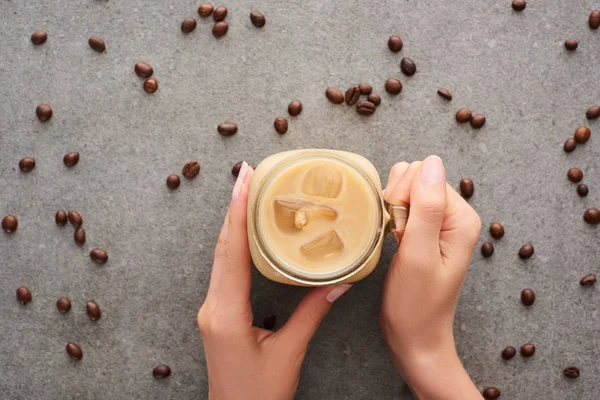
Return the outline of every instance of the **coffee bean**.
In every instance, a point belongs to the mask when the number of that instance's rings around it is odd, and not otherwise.
[[[485,125],[486,119],[484,115],[482,114],[477,114],[473,115],[470,121],[470,125],[475,129],[479,129]]]
[[[521,11],[525,9],[526,8],[526,4],[525,0],[513,0],[512,3],[512,8],[516,11]]]
[[[214,24],[212,31],[213,35],[218,38],[223,36],[227,33],[228,29],[228,25],[226,21],[221,21]]]
[[[491,257],[494,253],[494,247],[492,243],[488,242],[484,242],[481,247],[481,252],[483,256],[483,257],[487,258]]]
[[[445,99],[450,101],[452,100],[452,96],[451,92],[445,89],[438,89],[437,94],[438,92],[438,95]]]
[[[417,71],[417,68],[415,63],[409,58],[406,57],[401,60],[400,66],[401,70],[405,75],[410,76],[414,75]]]
[[[104,52],[105,50],[105,43],[102,38],[95,36],[91,36],[93,37],[90,37],[88,42],[90,47],[95,51],[98,52]]]
[[[586,126],[579,126],[575,132],[574,137],[575,141],[579,144],[583,144],[586,143],[589,139],[591,135],[591,133],[590,129]]]
[[[501,394],[501,393],[497,388],[493,387],[487,387],[489,388],[485,388],[482,394],[485,400],[494,400],[499,398]]]
[[[468,199],[472,197],[474,193],[474,185],[472,180],[467,178],[465,178],[460,181],[460,191],[463,198]]]
[[[375,112],[376,108],[374,104],[367,101],[360,101],[362,102],[358,102],[356,108],[358,113],[362,115],[367,115],[365,116],[371,115]]]
[[[202,17],[206,17],[210,16],[213,12],[214,8],[212,4],[208,3],[203,3],[205,4],[201,4],[198,9],[198,14]]]
[[[182,174],[185,178],[189,179],[193,179],[194,178],[199,174],[200,170],[200,164],[196,161],[189,161],[189,162],[185,164],[182,170]]]
[[[374,93],[372,93],[368,95],[367,100],[372,103],[377,107],[381,104],[381,98],[378,94]]]
[[[213,17],[215,21],[222,21],[226,18],[228,11],[228,9],[224,6],[219,6],[214,10]]]
[[[534,247],[530,244],[524,244],[519,250],[518,254],[521,259],[527,259],[531,257],[534,253]]]
[[[358,85],[361,96],[362,95],[369,95],[372,91],[373,89],[371,85],[367,83],[361,83]]]
[[[491,236],[495,239],[501,239],[504,235],[504,229],[503,227],[500,223],[496,222],[492,222],[490,226],[489,231]]]
[[[575,379],[579,377],[580,375],[580,371],[577,367],[573,366],[568,366],[570,367],[565,368],[563,372],[564,376],[568,378]]]
[[[563,147],[565,152],[569,153],[571,152],[576,148],[577,144],[577,143],[574,138],[570,138],[566,140]]]
[[[266,21],[265,17],[262,13],[254,11],[250,14],[251,23],[257,28],[261,28],[265,25]]]
[[[71,306],[71,302],[68,298],[64,297],[62,297],[57,300],[56,305],[57,308],[60,313],[66,313],[70,311],[72,304]]]
[[[36,164],[35,160],[32,158],[27,157],[22,159],[21,159],[19,163],[19,167],[22,172],[27,173],[31,171],[35,168]]]
[[[68,167],[72,167],[76,165],[78,163],[79,159],[79,153],[77,152],[69,152],[63,157],[63,161],[66,166]]]
[[[86,305],[86,310],[87,314],[90,319],[90,320],[95,321],[99,320],[101,317],[101,311],[98,305],[93,301],[88,301]]]
[[[270,314],[264,318],[263,321],[263,325],[264,329],[271,330],[275,327],[276,321],[276,317],[274,314]]]
[[[577,188],[577,192],[580,197],[584,197],[588,195],[589,191],[588,186],[584,184],[579,184]]]
[[[77,245],[82,246],[85,244],[86,238],[86,234],[84,229],[82,228],[77,228],[74,233],[74,240]]]
[[[147,63],[143,62],[137,62],[135,65],[134,70],[135,72],[139,77],[148,78],[153,74],[153,69],[151,65]]]
[[[600,117],[600,106],[596,105],[594,105],[587,110],[586,115],[587,119],[595,120],[596,119]]]
[[[219,124],[217,128],[218,132],[223,136],[231,136],[237,133],[238,129],[238,127],[235,123],[229,122],[225,122],[220,124]]]
[[[508,346],[502,351],[501,355],[504,360],[509,360],[513,358],[516,354],[516,350],[514,347],[510,346]]]
[[[389,49],[393,52],[397,52],[401,51],[403,46],[403,42],[400,37],[396,36],[390,36],[388,40],[388,45]]]
[[[233,166],[231,171],[232,175],[236,177],[238,176],[242,166],[243,162],[244,161],[239,161]]]
[[[521,293],[521,299],[522,303],[526,306],[530,306],[534,304],[535,300],[535,293],[530,289],[523,289]]]
[[[53,111],[49,104],[41,104],[37,106],[36,110],[36,114],[39,120],[43,122],[45,122],[51,119],[53,114]]]
[[[528,358],[534,355],[534,354],[536,350],[535,346],[532,344],[526,344],[521,347],[521,355],[524,357]]]
[[[386,81],[385,86],[385,88],[386,92],[392,95],[398,95],[402,90],[402,84],[398,79],[394,78],[390,78]]]
[[[353,105],[357,103],[360,97],[360,90],[358,86],[353,86],[346,91],[345,96],[345,100],[348,105]]]
[[[472,115],[471,111],[467,108],[462,108],[457,111],[456,116],[456,121],[460,123],[465,123],[470,121],[472,117]]]
[[[578,45],[578,44],[577,40],[571,39],[573,40],[566,40],[564,43],[564,45],[567,50],[573,51],[577,49]]]
[[[181,24],[181,31],[184,33],[189,33],[195,30],[197,23],[195,19],[190,17],[191,18],[186,18]]]
[[[342,104],[344,101],[344,96],[342,92],[337,89],[333,87],[328,87],[326,90],[326,96],[328,100],[335,104]]]
[[[584,276],[580,281],[580,285],[583,286],[591,286],[595,284],[597,279],[595,274],[591,274]]]
[[[107,252],[101,249],[97,248],[91,250],[90,255],[91,259],[95,262],[99,264],[104,264],[108,261],[108,256]]]
[[[60,210],[56,212],[55,216],[55,220],[56,224],[62,226],[66,225],[68,218],[66,212]]]
[[[165,365],[158,365],[160,366],[156,366],[153,370],[153,377],[158,379],[165,378],[169,377],[171,374],[171,370],[169,366]]]
[[[68,343],[70,344],[67,344],[66,349],[67,353],[71,359],[76,360],[78,361],[82,359],[83,355],[83,353],[81,349],[78,345],[72,343]]]
[[[592,10],[589,16],[589,24],[590,28],[594,30],[599,28],[600,26],[600,10]]]
[[[158,88],[158,81],[154,78],[149,78],[144,82],[143,87],[144,91],[147,93],[151,94],[156,92]]]
[[[24,305],[32,301],[32,294],[28,287],[22,286],[17,289],[16,294],[17,298],[20,303]]]
[[[43,31],[36,31],[31,35],[31,39],[32,43],[36,45],[40,45],[46,42],[47,40],[47,33]]]
[[[180,177],[176,174],[172,174],[168,176],[167,181],[167,185],[169,189],[173,190],[177,189],[180,185]]]
[[[82,225],[83,221],[82,217],[78,212],[73,210],[69,210],[68,213],[68,218],[70,222],[74,228],[78,228]]]
[[[584,216],[583,218],[586,223],[594,225],[600,224],[600,211],[596,208],[590,208],[585,211]]]
[[[281,134],[285,134],[288,130],[288,122],[286,118],[282,117],[279,117],[275,119],[274,123],[274,127],[277,133]]]
[[[572,182],[576,182],[574,183],[580,182],[583,178],[583,172],[578,168],[570,168],[568,172],[568,179]]]
[[[7,233],[13,233],[17,230],[18,226],[18,221],[16,217],[11,215],[4,217],[2,221],[2,229]]]

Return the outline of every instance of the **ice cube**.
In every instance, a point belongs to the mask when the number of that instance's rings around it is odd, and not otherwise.
[[[301,246],[301,251],[304,256],[313,261],[324,261],[338,256],[342,251],[344,247],[343,243],[334,229],[329,232],[320,236],[309,242]]]
[[[311,222],[319,219],[334,220],[337,218],[337,211],[331,207],[323,204],[287,197],[277,197],[274,201],[274,207],[276,223],[279,228],[285,230],[299,230]]]
[[[302,185],[302,190],[306,195],[319,196],[331,198],[337,198],[341,191],[343,180],[342,170],[331,163],[318,163],[307,172]]]

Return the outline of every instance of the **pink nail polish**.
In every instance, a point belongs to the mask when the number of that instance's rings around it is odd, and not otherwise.
[[[441,185],[445,180],[445,172],[444,168],[443,163],[440,157],[433,155],[428,157],[424,160],[420,175],[420,179],[423,185],[427,187],[433,187]]]
[[[343,284],[335,287],[327,294],[326,299],[328,302],[332,303],[335,301],[351,288],[352,284]]]
[[[241,168],[233,190],[232,197],[232,201],[238,200],[244,181],[248,171],[248,164],[244,161]]]

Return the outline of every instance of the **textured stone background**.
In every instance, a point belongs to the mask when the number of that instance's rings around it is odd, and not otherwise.
[[[484,260],[476,251],[462,294],[455,325],[459,353],[478,387],[496,385],[507,399],[596,399],[599,391],[600,322],[598,288],[581,288],[577,282],[585,273],[598,272],[599,230],[582,223],[584,209],[600,204],[598,121],[590,123],[593,139],[567,156],[561,144],[583,123],[588,106],[599,103],[600,33],[587,28],[587,15],[600,1],[531,0],[523,13],[512,12],[509,0],[422,1],[380,0],[229,1],[229,34],[218,41],[211,34],[211,20],[200,20],[195,32],[185,36],[178,29],[183,18],[196,15],[200,1],[0,0],[0,215],[17,214],[21,225],[15,235],[0,234],[0,398],[5,399],[187,399],[208,397],[203,347],[196,325],[196,313],[206,293],[213,250],[233,184],[229,168],[242,158],[254,165],[272,153],[295,148],[328,147],[361,153],[373,162],[386,182],[388,169],[397,161],[421,159],[434,152],[444,158],[452,185],[464,177],[472,177],[477,191],[471,201],[486,225],[498,219],[507,229],[492,258]],[[377,271],[339,300],[310,345],[296,398],[303,399],[407,399],[411,397],[393,368],[378,329],[381,288],[395,246],[389,239]],[[272,283],[255,274],[253,293],[256,322],[273,311],[280,327],[306,290]],[[362,81],[370,82],[384,101],[373,117],[360,117],[351,107],[330,105],[323,93],[329,84],[343,89]],[[53,224],[56,209],[79,209],[89,238],[83,249],[74,245],[71,228]],[[203,165],[199,177],[171,193],[164,180],[193,158]],[[145,94],[132,68],[139,59],[151,63],[161,87],[153,96]],[[287,115],[287,103],[296,98],[303,100],[304,112],[291,120],[288,134],[279,137],[272,128],[274,117]],[[454,122],[454,112],[463,105],[486,115],[488,123],[479,132]],[[535,357],[504,362],[499,353],[506,345],[520,346],[530,341],[537,345]],[[582,168],[591,194],[580,200],[565,174],[573,165]],[[90,247],[105,247],[111,258],[103,268],[93,265],[88,256]],[[394,75],[404,82],[403,94],[394,98],[383,92],[384,81]],[[86,299],[96,299],[104,314],[99,322],[90,322],[84,312]],[[71,362],[63,349],[68,341],[80,343],[85,353],[82,363]],[[419,72],[412,78],[402,77],[398,62],[405,55],[417,62]],[[44,125],[34,117],[37,103],[51,103],[55,117]],[[216,126],[227,119],[239,124],[239,134],[225,139],[217,134]],[[19,285],[30,286],[35,300],[25,307],[17,303],[14,292]],[[154,381],[150,372],[157,363],[169,364],[174,372],[168,380]],[[406,45],[400,54],[392,54],[385,45],[390,34],[400,34]],[[534,288],[538,301],[527,310],[518,299],[524,286]],[[70,296],[74,307],[68,315],[59,315],[54,305],[59,296]],[[65,169],[61,158],[67,151],[79,151],[82,159],[74,169]],[[105,38],[107,51],[95,54],[86,43],[91,34]],[[256,9],[266,14],[267,24],[261,31],[250,24],[249,12]],[[18,171],[18,160],[27,156],[37,159],[37,167],[30,175]],[[520,245],[532,241],[536,255],[525,263],[516,256]],[[581,367],[581,378],[568,382],[561,373],[569,363]],[[34,47],[28,37],[39,28],[50,34],[45,45]],[[581,43],[576,53],[566,53],[562,42],[573,37]],[[435,93],[438,87],[450,88],[455,98],[449,104]],[[480,241],[490,240],[485,228]]]

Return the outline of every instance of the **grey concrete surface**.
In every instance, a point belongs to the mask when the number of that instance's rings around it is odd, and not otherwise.
[[[600,204],[598,121],[591,121],[592,140],[567,156],[561,144],[583,123],[588,106],[600,103],[597,80],[600,72],[600,33],[587,28],[587,15],[600,1],[530,0],[524,13],[513,12],[509,0],[422,1],[418,0],[307,0],[303,1],[245,0],[228,2],[230,33],[218,41],[211,35],[211,21],[201,19],[195,32],[184,36],[178,27],[184,18],[195,15],[200,1],[0,0],[0,215],[17,214],[21,225],[15,235],[0,234],[0,399],[204,399],[208,389],[202,344],[195,317],[207,291],[214,247],[232,187],[231,166],[242,158],[254,165],[272,153],[295,148],[328,147],[357,152],[372,160],[386,182],[388,169],[397,161],[421,159],[434,152],[445,160],[449,181],[456,187],[462,177],[472,177],[477,188],[471,202],[484,221],[480,242],[490,239],[485,227],[496,219],[507,229],[491,260],[475,253],[460,299],[455,325],[458,351],[478,387],[498,386],[506,399],[597,399],[600,388],[600,324],[598,288],[581,288],[577,282],[585,273],[598,272],[599,230],[582,223],[583,210]],[[378,328],[381,289],[395,246],[389,239],[377,270],[338,301],[312,341],[301,375],[297,399],[410,399],[410,395],[392,366]],[[272,311],[280,328],[306,290],[271,283],[254,273],[253,302],[256,322]],[[326,86],[345,88],[362,81],[370,82],[384,101],[371,118],[360,117],[352,107],[331,105],[323,96]],[[52,220],[57,209],[76,209],[83,215],[89,240],[82,249],[73,244],[71,227],[57,227]],[[170,192],[164,180],[193,158],[203,166],[199,177]],[[132,66],[141,59],[152,64],[161,87],[153,96],[145,94]],[[287,115],[287,104],[297,97],[305,105],[301,116],[290,119],[289,133],[280,137],[272,128],[274,117]],[[488,122],[479,132],[454,122],[454,112],[462,106],[485,114]],[[520,346],[531,341],[538,347],[534,358],[503,362],[499,353],[506,345]],[[582,168],[591,194],[581,200],[565,174],[573,165]],[[383,92],[384,81],[394,75],[404,82],[403,94],[394,98]],[[89,261],[88,249],[98,246],[108,250],[109,262],[100,268]],[[96,299],[104,314],[99,322],[90,322],[84,312],[86,299]],[[216,126],[227,119],[239,124],[239,134],[225,139],[217,134]],[[418,73],[409,79],[400,74],[399,61],[405,55],[417,62]],[[38,103],[51,103],[55,117],[44,125],[34,117]],[[22,284],[31,288],[35,300],[25,307],[17,303],[14,290]],[[70,341],[82,344],[84,361],[71,362],[63,348]],[[521,306],[518,293],[527,286],[534,289],[538,299],[531,309]],[[159,362],[172,366],[171,378],[156,382],[150,372]],[[406,44],[400,54],[392,54],[385,45],[390,34],[399,34]],[[107,51],[95,54],[86,43],[91,34],[105,38]],[[253,28],[248,17],[251,10],[263,11],[268,21],[264,29]],[[56,311],[55,302],[62,295],[73,299],[73,311],[63,316]],[[64,168],[62,155],[79,150],[82,159],[74,169]],[[38,160],[31,174],[20,173],[17,162],[26,155]],[[48,43],[35,48],[28,38],[37,29],[48,31]],[[535,244],[534,258],[523,262],[516,253],[526,241]],[[579,380],[567,381],[561,371],[571,363],[582,369]],[[455,97],[450,104],[436,95],[438,87],[449,88]],[[581,42],[576,52],[566,52],[562,41],[573,38]]]

